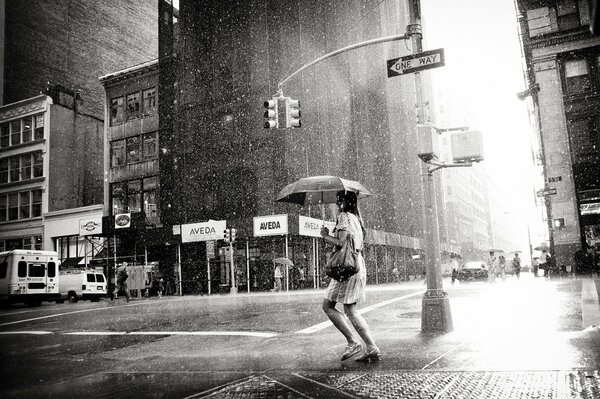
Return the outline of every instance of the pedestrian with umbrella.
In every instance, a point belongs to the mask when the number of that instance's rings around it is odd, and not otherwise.
[[[285,187],[278,196],[278,201],[297,203],[302,205],[315,204],[336,203],[339,211],[336,226],[333,231],[333,236],[329,235],[329,231],[325,226],[321,230],[321,236],[326,243],[341,247],[346,240],[349,233],[354,240],[355,247],[359,252],[357,258],[359,271],[344,281],[331,280],[325,294],[322,305],[322,309],[336,328],[343,334],[347,341],[347,345],[341,357],[342,362],[362,352],[361,338],[366,346],[365,351],[356,361],[363,362],[377,361],[381,359],[380,351],[373,338],[366,320],[358,313],[357,304],[365,299],[366,277],[366,271],[364,259],[362,253],[365,231],[358,207],[358,198],[371,195],[360,183],[343,179],[333,176],[317,176],[302,179]],[[343,304],[344,314],[336,308],[337,303]],[[360,338],[360,340],[350,326],[350,322]]]

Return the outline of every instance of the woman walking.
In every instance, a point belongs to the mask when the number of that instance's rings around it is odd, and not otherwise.
[[[341,191],[336,194],[339,213],[336,226],[333,232],[334,236],[329,236],[329,231],[325,226],[321,230],[321,235],[325,241],[336,246],[341,246],[346,239],[347,234],[351,234],[355,242],[355,247],[359,252],[357,262],[359,266],[359,272],[343,282],[331,279],[323,301],[322,308],[336,328],[343,334],[347,341],[347,345],[341,357],[342,361],[348,359],[361,352],[362,348],[361,342],[352,330],[348,321],[348,319],[366,346],[365,351],[356,361],[363,362],[377,361],[381,359],[380,351],[372,338],[369,327],[365,319],[358,312],[357,303],[365,300],[366,272],[365,264],[362,252],[365,230],[362,223],[358,206],[356,193],[347,191]],[[338,302],[343,304],[345,315],[335,307]]]

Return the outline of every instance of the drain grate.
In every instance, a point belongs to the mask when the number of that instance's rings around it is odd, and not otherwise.
[[[600,371],[485,372],[454,372],[412,371],[370,373],[332,372],[298,373],[302,378],[301,386],[295,385],[298,390],[277,381],[277,375],[270,376],[264,375],[251,377],[246,380],[230,385],[210,394],[208,398],[245,399],[283,399],[308,398],[319,387],[325,386],[333,388],[339,393],[335,396],[386,399],[479,399],[484,398],[507,399],[579,399],[600,398]]]

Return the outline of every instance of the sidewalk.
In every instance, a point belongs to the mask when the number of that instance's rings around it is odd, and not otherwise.
[[[421,334],[414,322],[408,327],[390,329],[378,334],[377,339],[381,348],[385,348],[384,359],[380,362],[365,365],[347,361],[340,365],[315,361],[314,366],[296,367],[285,370],[268,371],[210,391],[199,393],[188,398],[469,398],[600,398],[600,305],[599,294],[600,280],[581,279],[581,315],[576,329],[574,320],[562,321],[541,304],[565,308],[574,304],[560,302],[560,284],[546,284],[543,279],[529,282],[526,290],[498,284],[485,291],[477,301],[451,298],[453,287],[445,287],[450,294],[455,331],[445,334]],[[500,295],[506,295],[499,306],[494,304]],[[546,303],[556,297],[556,303]],[[537,309],[531,313],[530,305]],[[433,359],[423,366],[427,359]]]

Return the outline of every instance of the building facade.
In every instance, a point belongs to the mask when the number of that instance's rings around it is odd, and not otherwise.
[[[600,241],[600,139],[598,133],[600,122],[598,110],[600,106],[600,38],[592,36],[589,30],[590,19],[588,2],[581,0],[539,1],[516,0],[520,15],[523,47],[527,65],[528,90],[519,94],[524,97],[530,96],[533,101],[536,126],[539,136],[539,158],[542,165],[545,185],[539,188],[538,194],[544,201],[550,240],[550,251],[554,254],[557,265],[572,264],[575,251],[586,245],[595,245]]]
[[[60,103],[55,103],[50,96],[42,95],[0,107],[0,249],[55,249],[44,247],[44,233],[42,217],[46,212],[79,207],[78,200],[87,195],[101,202],[101,196],[93,192],[93,187],[99,184],[90,184],[91,175],[101,180],[102,172],[102,165],[93,162],[95,151],[101,151],[102,145],[100,141],[87,141],[75,136],[76,131],[91,132],[85,137],[100,139],[102,135],[103,123],[95,118],[77,113],[75,99],[64,93],[59,99]]]

